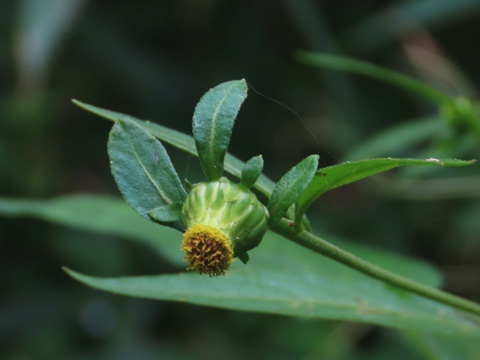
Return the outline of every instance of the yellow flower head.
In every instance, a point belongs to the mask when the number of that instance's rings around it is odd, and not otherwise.
[[[257,246],[260,242],[267,229],[267,210],[258,200],[254,194],[242,185],[233,183],[229,180],[223,177],[218,180],[195,185],[188,195],[182,209],[182,222],[187,229],[184,234],[182,249],[186,252],[185,259],[189,264],[189,269],[195,270],[201,274],[207,274],[211,276],[224,275],[233,260],[233,257],[248,258],[247,251]]]
[[[200,274],[208,274],[211,276],[225,275],[225,271],[229,269],[231,262],[233,262],[233,252],[230,241],[226,235],[222,231],[215,227],[208,225],[196,224],[185,231],[182,242],[181,249],[186,252],[184,260],[189,263],[188,270],[194,270]]]

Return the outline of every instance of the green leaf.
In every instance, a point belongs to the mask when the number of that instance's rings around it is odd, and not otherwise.
[[[318,165],[319,155],[311,155],[289,170],[278,182],[272,192],[267,208],[269,212],[270,222],[274,224],[281,220],[282,217],[299,196],[308,186],[315,174]]]
[[[352,162],[347,162],[337,165],[323,168],[317,171],[313,179],[308,186],[305,191],[301,194],[296,203],[295,213],[295,223],[301,219],[312,202],[325,192],[343,185],[351,183],[384,171],[398,167],[414,165],[433,166],[445,166],[454,167],[472,165],[476,160],[467,161],[454,159],[438,159],[432,158],[424,160],[413,159],[380,158],[378,159],[363,160]]]
[[[237,310],[315,318],[332,319],[363,322],[392,327],[449,333],[453,333],[480,338],[480,327],[452,308],[393,287],[372,279],[327,258],[319,259],[317,255],[292,243],[283,241],[281,237],[268,232],[264,240],[249,262],[248,267],[236,261],[225,277],[211,278],[191,273],[167,275],[114,278],[101,278],[88,276],[69,270],[69,274],[78,280],[95,288],[119,294],[151,299],[175,301]],[[414,269],[410,269],[410,276],[416,276]],[[390,262],[387,257],[384,262]]]
[[[134,121],[153,136],[182,150],[195,156],[198,156],[193,137],[177,131],[152,122],[140,120],[131,116],[93,106],[76,100],[72,100],[74,104],[86,110],[99,116],[112,121],[125,120],[130,120]],[[225,159],[225,170],[238,178],[241,178],[241,171],[244,167],[245,163],[227,152]],[[269,178],[262,174],[253,187],[269,198],[275,184]]]
[[[247,162],[243,168],[241,178],[241,182],[245,187],[250,188],[253,186],[262,172],[264,163],[262,155],[257,155],[259,156],[254,157]]]
[[[121,198],[117,197],[84,194],[82,195],[67,195],[48,200],[36,200],[0,198],[0,214],[12,217],[31,217],[76,229],[134,240],[148,246],[155,251],[158,255],[172,263],[184,265],[179,248],[182,236],[178,231],[154,223],[140,216]]]
[[[323,53],[316,53],[304,51],[298,51],[296,54],[297,59],[304,64],[330,69],[350,72],[369,77],[406,90],[424,97],[438,104],[444,104],[449,103],[453,100],[449,96],[419,81],[396,72],[362,61],[347,57]]]
[[[146,213],[153,221],[157,222],[162,225],[169,226],[176,229],[180,231],[184,230],[182,219],[182,211],[183,203],[179,202],[158,207]]]
[[[245,80],[243,80],[225,82],[209,90],[200,100],[195,109],[193,119],[193,133],[202,168],[206,176],[209,181],[218,179],[222,176],[224,165],[224,160],[230,140],[234,122],[242,104],[246,98],[248,88]]]
[[[118,120],[110,132],[108,144],[108,151],[110,158],[112,173],[121,193],[133,209],[146,218],[150,219],[147,212],[160,206],[185,201],[186,193],[170,160],[162,144],[141,127],[131,120]]]
[[[219,278],[210,278],[193,274],[170,275],[109,280],[93,278],[92,285],[121,294],[159,299],[179,301],[222,308],[308,317],[335,319],[364,322],[387,326],[445,332],[476,336],[479,331],[473,322],[451,308],[392,287],[379,282],[326,258],[319,260],[318,255],[284,240],[276,234],[268,233],[253,255],[247,267],[236,261],[227,276]],[[175,263],[182,263],[179,248],[182,235],[171,229],[159,226],[140,217],[122,200],[109,197],[77,195],[42,201],[0,198],[0,213],[10,217],[29,216],[80,229],[129,238],[145,244]],[[333,243],[377,265],[431,286],[439,286],[439,275],[432,267],[418,261],[400,257],[399,255],[333,239]]]

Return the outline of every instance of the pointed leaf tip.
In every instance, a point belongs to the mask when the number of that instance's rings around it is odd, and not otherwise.
[[[250,188],[255,184],[258,178],[261,174],[263,170],[264,163],[262,155],[257,156],[252,158],[247,162],[243,168],[241,175],[241,182],[245,187]]]
[[[441,166],[454,167],[467,166],[473,164],[476,160],[440,159],[435,158],[423,159],[393,158],[379,158],[348,162],[320,169],[306,189],[297,200],[295,211],[295,223],[299,222],[312,202],[327,191],[365,178],[397,167],[410,166]]]

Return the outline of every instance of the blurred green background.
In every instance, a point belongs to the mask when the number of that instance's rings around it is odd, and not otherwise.
[[[264,154],[266,174],[274,180],[308,154],[320,153],[323,166],[354,158],[356,148],[382,131],[419,118],[438,117],[439,109],[421,98],[373,80],[307,66],[295,60],[295,50],[323,51],[359,58],[413,76],[449,94],[476,97],[480,82],[480,55],[479,38],[480,4],[479,0],[355,1],[340,2],[304,0],[264,1],[177,0],[173,1],[0,0],[0,196],[43,199],[66,193],[119,193],[109,172],[106,142],[111,124],[81,110],[69,102],[72,98],[155,122],[190,134],[194,106],[205,91],[221,82],[245,77],[252,88],[236,124],[229,151],[244,161],[257,154]],[[89,289],[67,277],[60,269],[63,264],[87,273],[113,276],[178,272],[139,244],[55,226],[32,219],[0,219],[0,359],[244,359],[397,359],[450,358],[447,351],[439,351],[431,338],[366,325],[251,314],[172,303],[125,298]],[[438,267],[445,276],[445,290],[480,301],[480,172],[477,165],[469,168],[402,172],[353,185],[329,193],[317,202],[309,215],[315,229],[354,241],[425,259]],[[440,135],[391,154],[377,149],[378,155],[480,158],[478,142],[444,124]],[[168,147],[181,178],[203,179],[197,160]],[[415,180],[431,189],[427,201],[415,190]],[[414,186],[400,192],[405,177],[413,180]]]

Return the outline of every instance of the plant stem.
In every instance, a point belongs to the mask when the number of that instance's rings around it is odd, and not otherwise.
[[[291,226],[289,220],[283,219],[273,227],[272,230],[286,238],[302,246],[342,263],[347,266],[374,278],[441,303],[463,310],[476,315],[480,317],[480,304],[456,296],[445,292],[408,279],[381,268],[362,259],[306,231],[297,234]]]

